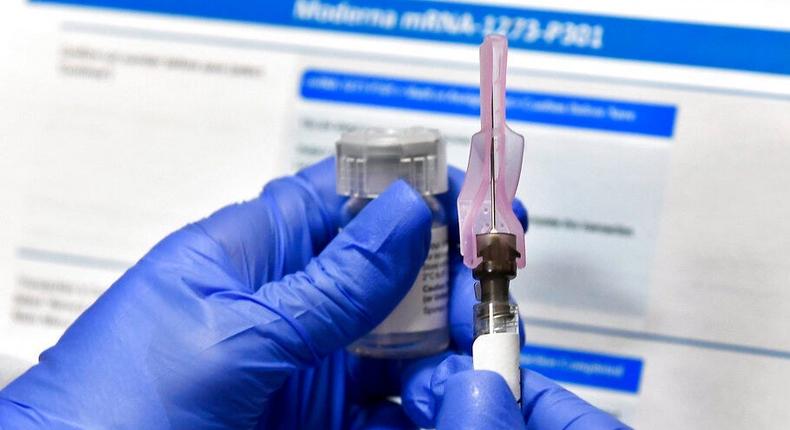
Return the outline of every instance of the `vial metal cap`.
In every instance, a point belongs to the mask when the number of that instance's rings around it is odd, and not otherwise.
[[[337,182],[337,194],[356,197],[371,198],[378,196],[396,180],[402,179],[423,195],[441,194],[447,191],[448,187],[446,152],[446,144],[438,130],[421,127],[399,128],[367,128],[345,133],[336,144]]]

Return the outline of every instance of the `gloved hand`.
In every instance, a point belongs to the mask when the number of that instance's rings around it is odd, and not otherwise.
[[[56,345],[42,354],[39,363],[0,392],[0,427],[7,429],[46,428],[222,429],[263,428],[350,428],[380,422],[412,425],[397,405],[386,401],[384,395],[397,394],[398,386],[388,386],[385,376],[368,377],[363,372],[398,372],[388,363],[365,363],[346,354],[342,348],[380,323],[408,291],[428,252],[432,217],[422,198],[403,182],[395,183],[337,235],[339,208],[344,200],[335,194],[334,160],[328,159],[291,177],[276,180],[267,185],[259,198],[227,207],[168,236],[131,268],[70,326]]]
[[[471,356],[449,355],[440,359],[425,359],[406,371],[403,399],[403,406],[408,415],[420,426],[439,430],[488,429],[565,430],[618,430],[630,428],[610,415],[594,407],[536,372],[522,369],[522,407],[518,405],[504,379],[492,371],[473,371]]]
[[[414,373],[402,371],[415,363],[360,359],[344,352],[343,347],[381,322],[413,282],[426,255],[430,237],[430,215],[421,198],[403,183],[396,183],[365,210],[336,237],[339,207],[344,200],[335,195],[333,161],[327,160],[290,177],[271,182],[258,199],[224,208],[206,219],[183,228],[163,240],[123,276],[72,325],[56,345],[42,354],[39,363],[0,392],[0,428],[335,428],[410,428],[414,426],[401,407],[385,399],[398,394]],[[452,283],[467,291],[450,293],[451,332],[455,349],[469,351],[472,331],[469,274],[456,258],[451,270]],[[451,191],[441,198],[451,216],[462,176],[458,170],[451,171]],[[450,218],[450,243],[457,243],[457,220]],[[426,371],[436,358],[419,361],[416,366]],[[524,208],[517,204],[516,212],[525,220]],[[439,399],[444,406],[453,402]]]

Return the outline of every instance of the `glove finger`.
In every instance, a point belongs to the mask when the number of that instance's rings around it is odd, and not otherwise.
[[[434,428],[438,403],[437,399],[443,397],[445,383],[448,378],[456,373],[472,369],[471,357],[456,354],[446,353],[442,355],[430,357],[416,361],[403,372],[402,381],[403,388],[401,394],[402,406],[407,415],[419,426],[425,428]]]
[[[529,224],[528,217],[528,213],[526,208],[523,204],[519,199],[514,199],[512,205],[514,213],[521,224],[523,228],[525,233],[528,231]]]
[[[467,370],[450,376],[446,381],[436,420],[436,426],[437,430],[454,429],[525,429],[525,424],[517,403],[504,379],[496,372]]]
[[[491,425],[495,428],[522,428],[524,424],[516,402],[503,378],[493,372],[499,382],[490,382],[486,376],[480,377],[481,372],[474,372],[471,356],[454,354],[443,357],[432,357],[416,362],[404,372],[403,390],[401,394],[403,410],[419,426],[425,428],[486,428]],[[485,382],[497,385],[484,394],[488,396],[476,402],[496,403],[498,407],[493,409],[494,413],[506,418],[504,421],[492,421],[488,418],[476,420],[464,418],[459,420],[441,419],[442,414],[449,415],[464,414],[474,417],[480,412],[475,410],[463,411],[469,399],[477,394],[462,391],[476,390],[475,381],[481,378]],[[456,376],[469,373],[473,375],[464,378],[460,384],[462,389],[451,384]],[[488,405],[478,405],[481,409],[487,409]],[[519,424],[514,427],[513,422]]]
[[[459,241],[459,230],[457,206],[457,201],[465,176],[465,172],[453,166],[448,166],[448,191],[438,196],[437,197],[445,210],[447,216],[449,249],[450,255],[457,253],[457,249]]]
[[[328,213],[332,214],[336,214],[347,198],[337,194],[336,181],[336,160],[334,156],[329,156],[314,164],[299,171],[296,176],[306,181],[321,203],[323,202]]]
[[[523,412],[527,422],[527,430],[547,430],[560,429],[571,430],[596,429],[626,429],[630,428],[609,414],[596,408],[560,386],[551,380],[536,372],[523,369],[522,374],[522,394]]]
[[[209,217],[195,224],[200,229],[222,248],[228,266],[233,270],[232,274],[252,291],[267,282],[302,269],[308,261],[322,249],[337,234],[339,211],[344,199],[335,192],[335,173],[334,158],[328,158],[293,175],[275,180],[268,183],[258,198],[242,203],[230,205],[218,211]]]
[[[413,283],[426,257],[430,242],[431,214],[421,197],[402,181],[398,181],[363,210],[326,248],[320,255],[312,260],[303,271],[287,276],[280,281],[267,284],[257,292],[259,303],[278,315],[278,325],[266,337],[274,341],[277,348],[276,354],[286,361],[299,365],[310,365],[337,348],[343,347],[372,329],[385,318],[405,295]]]
[[[473,321],[473,307],[477,302],[474,291],[474,280],[472,276],[471,270],[464,265],[459,255],[457,258],[453,258],[451,264],[451,275],[450,282],[451,293],[448,305],[449,326],[451,338],[453,346],[456,350],[467,354],[471,354],[472,348],[474,324]]]

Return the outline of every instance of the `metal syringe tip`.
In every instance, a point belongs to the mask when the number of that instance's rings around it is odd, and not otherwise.
[[[476,289],[477,298],[482,302],[494,301],[499,302],[509,302],[509,282],[514,279],[517,273],[516,261],[520,255],[516,247],[516,238],[513,234],[501,233],[489,233],[476,235],[478,254],[482,261],[473,271],[473,276],[478,282]]]

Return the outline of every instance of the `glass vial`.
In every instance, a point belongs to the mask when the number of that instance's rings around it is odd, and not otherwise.
[[[337,143],[337,192],[350,197],[341,210],[341,228],[347,224],[370,202],[396,180],[403,179],[422,195],[432,214],[432,232],[430,249],[424,265],[411,289],[387,318],[369,333],[350,345],[349,350],[359,355],[380,358],[405,358],[429,355],[446,349],[449,342],[447,307],[449,295],[448,284],[448,268],[447,215],[435,195],[446,192],[448,187],[445,143],[438,131],[419,127],[402,129],[369,128],[345,133]]]

